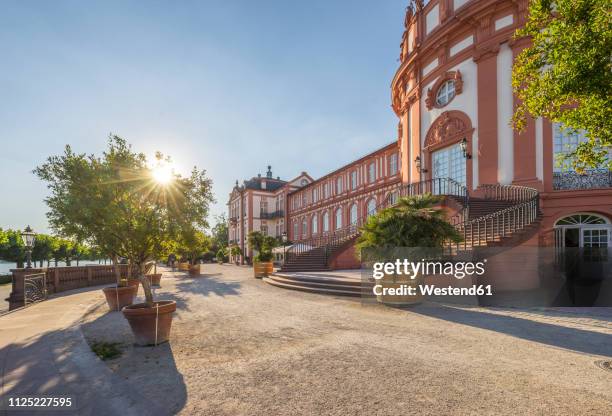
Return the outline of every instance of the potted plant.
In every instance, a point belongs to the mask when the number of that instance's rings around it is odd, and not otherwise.
[[[230,249],[230,253],[231,255],[234,260],[235,265],[239,265],[239,259],[241,255],[242,257],[242,252],[241,248],[237,245],[233,245]]]
[[[194,228],[192,229],[186,229],[182,232],[180,244],[180,249],[181,253],[188,261],[188,271],[190,275],[200,275],[200,267],[199,260],[203,254],[210,248],[210,238],[200,230]]]
[[[53,227],[70,236],[90,238],[110,252],[128,260],[144,290],[145,302],[126,306],[122,309],[138,345],[155,345],[168,340],[173,313],[177,308],[174,300],[154,300],[147,272],[147,264],[157,256],[156,245],[158,241],[174,241],[187,231],[205,227],[209,206],[213,200],[212,183],[202,171],[193,170],[189,177],[183,177],[166,169],[170,161],[158,153],[156,157],[157,166],[149,164],[144,154],[134,152],[124,139],[111,135],[108,148],[102,157],[74,154],[69,146],[63,155],[49,158],[46,164],[36,169],[39,176],[48,181],[51,194],[46,201],[50,208],[49,219]]]
[[[360,235],[355,246],[358,256],[365,262],[394,262],[400,256],[409,255],[420,260],[424,256],[439,252],[448,241],[456,243],[461,241],[462,237],[452,225],[446,221],[444,211],[435,207],[441,201],[441,197],[426,195],[401,198],[395,206],[384,209],[369,217],[361,230]],[[422,296],[418,286],[422,283],[422,274],[413,279],[405,275],[385,274],[379,282],[381,289],[398,289],[403,285],[414,288],[414,295],[393,295],[377,294],[377,300],[382,303],[398,305],[416,304],[422,302]]]
[[[254,277],[257,278],[265,277],[273,272],[273,257],[272,250],[278,245],[278,241],[274,238],[257,231],[249,233],[248,240],[249,247],[256,253],[253,260]]]

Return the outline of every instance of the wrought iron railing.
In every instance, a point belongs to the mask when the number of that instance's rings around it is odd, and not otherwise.
[[[286,252],[286,262],[291,263],[296,257],[309,254],[323,257],[326,262],[336,249],[359,234],[359,230],[365,223],[370,215],[382,209],[395,205],[398,199],[402,197],[429,194],[437,195],[456,196],[461,202],[461,210],[449,220],[454,226],[464,222],[467,218],[469,195],[467,188],[463,185],[449,178],[436,178],[414,183],[402,185],[390,194],[372,210],[352,221],[347,225],[328,232],[305,238],[293,238],[294,243]]]
[[[282,210],[276,210],[278,211],[269,212],[261,211],[259,217],[261,219],[271,219],[284,217],[284,211]]]
[[[24,306],[41,301],[46,299],[47,295],[46,278],[46,273],[37,273],[26,275],[24,277]]]
[[[607,169],[592,169],[580,174],[574,171],[560,172],[553,172],[553,189],[558,190],[593,189],[591,188],[608,188],[612,187],[612,171]]]
[[[539,193],[535,189],[521,186],[507,185],[494,185],[484,185],[480,187],[484,194],[484,199],[510,202],[514,204],[504,209],[461,223],[454,224],[463,236],[463,242],[456,244],[456,248],[468,249],[477,246],[484,246],[490,243],[497,242],[506,237],[531,225],[539,217]]]

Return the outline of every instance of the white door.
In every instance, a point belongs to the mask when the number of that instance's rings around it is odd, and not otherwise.
[[[441,149],[432,153],[432,176],[434,179],[441,178],[450,178],[464,186],[466,185],[466,159],[464,156],[459,143],[458,144]],[[443,189],[437,189],[437,193],[442,193]]]

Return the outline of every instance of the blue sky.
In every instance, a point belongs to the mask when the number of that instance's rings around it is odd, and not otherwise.
[[[110,132],[126,137],[136,150],[152,155],[157,149],[172,156],[179,170],[187,171],[193,166],[206,169],[213,181],[217,204],[211,208],[214,215],[225,211],[226,198],[235,180],[249,178],[273,165],[273,174],[287,180],[304,170],[316,178],[395,139],[397,120],[390,107],[390,82],[397,66],[406,0],[351,0],[272,1],[206,0],[173,2],[87,1],[3,1],[0,16],[0,92],[0,178],[0,192],[4,199],[0,207],[0,227],[22,228],[29,224],[38,231],[47,231],[45,187],[30,171],[50,155],[61,153],[66,143],[79,152],[101,153]]]

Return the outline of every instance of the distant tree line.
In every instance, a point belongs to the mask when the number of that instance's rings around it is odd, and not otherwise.
[[[95,248],[77,242],[47,234],[37,234],[32,251],[32,260],[33,266],[37,265],[40,267],[53,265],[57,266],[58,262],[64,262],[69,266],[74,262],[78,265],[81,260],[101,260],[105,257]],[[0,229],[0,260],[2,260],[16,264],[18,268],[24,267],[26,259],[26,248],[21,235],[21,231],[9,229],[6,230]]]

